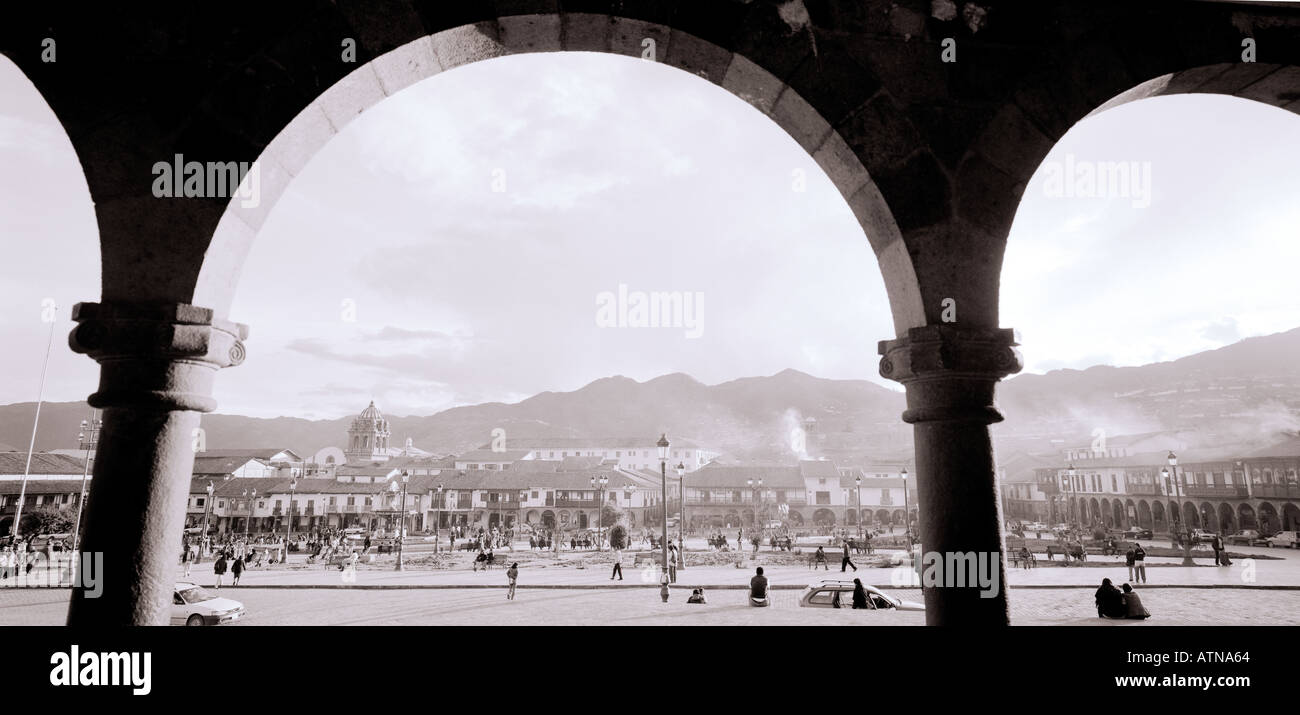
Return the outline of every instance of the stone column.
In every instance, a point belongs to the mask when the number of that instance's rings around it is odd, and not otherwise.
[[[973,553],[996,555],[997,591],[987,598],[980,586],[924,588],[928,625],[1008,625],[1001,510],[996,483],[993,449],[988,425],[1003,420],[993,403],[996,381],[1022,368],[1011,329],[966,329],[946,324],[913,328],[901,339],[880,342],[880,375],[900,382],[906,387],[907,407],[902,420],[913,425],[922,553],[941,553],[946,561],[950,555]]]
[[[103,554],[103,572],[95,574],[103,590],[96,598],[88,588],[74,588],[67,623],[76,626],[167,625],[194,458],[194,442],[201,412],[213,411],[212,385],[217,369],[242,363],[247,326],[214,319],[211,310],[184,304],[80,304],[74,307],[73,318],[78,324],[69,337],[71,349],[94,358],[101,366],[99,390],[88,398],[89,404],[105,411],[86,514],[83,552]]]

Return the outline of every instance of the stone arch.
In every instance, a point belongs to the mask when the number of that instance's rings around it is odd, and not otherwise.
[[[851,508],[846,510],[845,515],[845,524],[849,526],[858,526],[857,511]]]
[[[1280,522],[1278,512],[1275,506],[1269,502],[1265,501],[1260,503],[1257,510],[1256,515],[1257,522],[1260,530],[1270,533],[1280,530],[1279,527]]]
[[[1182,506],[1182,516],[1184,528],[1188,529],[1201,528],[1201,522],[1200,515],[1195,504],[1190,501],[1185,501]]]
[[[836,526],[836,520],[833,510],[822,508],[816,510],[813,515],[813,520],[815,524],[822,526]]]
[[[892,515],[892,523],[896,525],[905,525],[907,520],[907,513],[900,509],[895,509]]]
[[[887,525],[891,523],[890,511],[883,509],[878,509],[875,515],[877,521],[883,525]]]
[[[1155,532],[1164,532],[1169,531],[1169,525],[1166,514],[1164,503],[1160,501],[1153,501],[1151,505],[1151,518],[1152,520],[1150,528]]]
[[[1300,508],[1293,502],[1288,502],[1284,504],[1281,515],[1281,530],[1288,531],[1295,531],[1300,530]]]
[[[1258,523],[1255,510],[1250,504],[1242,502],[1237,509],[1238,523],[1241,529],[1258,529]]]
[[[1112,525],[1119,528],[1127,528],[1127,515],[1123,504],[1117,499],[1112,502]]]
[[[1231,505],[1227,503],[1220,503],[1218,509],[1218,522],[1220,531],[1225,534],[1230,534],[1235,533],[1238,529],[1234,511]]]
[[[1207,501],[1199,505],[1200,515],[1199,513],[1201,528],[1211,531],[1218,532],[1219,530],[1217,511],[1212,504]]]
[[[770,117],[805,149],[835,185],[859,221],[877,257],[898,333],[926,324],[916,273],[885,193],[898,194],[896,200],[906,200],[905,193],[879,187],[867,172],[869,163],[884,168],[878,156],[911,156],[924,147],[906,115],[892,103],[869,69],[857,65],[845,54],[837,58],[847,66],[827,75],[849,72],[860,86],[833,101],[815,73],[805,89],[816,105],[764,66],[770,60],[750,57],[758,48],[730,49],[667,23],[610,15],[555,11],[487,18],[425,34],[422,25],[386,29],[390,36],[374,47],[374,57],[317,95],[277,132],[260,154],[262,200],[251,208],[232,198],[220,216],[195,281],[192,303],[212,308],[223,319],[228,312],[242,265],[256,234],[291,181],[324,144],[366,109],[412,84],[455,67],[507,55],[560,51],[581,51],[643,57],[643,38],[666,46],[656,60],[713,82]],[[837,124],[860,109],[881,115],[868,133],[846,136]],[[775,9],[756,6],[751,14],[756,22],[779,22]],[[889,148],[888,152],[872,152],[872,141]]]
[[[1136,511],[1137,525],[1142,528],[1153,529],[1153,519],[1150,504],[1145,500],[1139,500]]]
[[[1090,509],[1088,524],[1099,522],[1104,519],[1105,513],[1096,497],[1092,497],[1089,502],[1091,510]]]

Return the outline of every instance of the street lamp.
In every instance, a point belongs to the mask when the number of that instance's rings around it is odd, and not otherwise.
[[[403,571],[403,554],[405,523],[407,491],[410,477],[408,470],[403,470],[401,474],[401,485],[400,489],[401,499],[397,516],[397,559],[395,571]],[[398,481],[390,482],[390,491],[395,496],[399,493]]]
[[[862,511],[861,488],[862,479],[860,474],[855,477],[856,488],[857,515],[856,519],[858,527],[858,536],[860,540],[863,536],[862,517]]]
[[[1171,450],[1166,458],[1170,467],[1161,469],[1161,474],[1166,480],[1170,479],[1172,471],[1172,480],[1175,492],[1175,504],[1174,515],[1178,517],[1184,555],[1182,563],[1183,566],[1195,566],[1191,553],[1190,535],[1182,518],[1181,493],[1177,471],[1177,457]]]
[[[759,503],[757,506],[759,511],[756,511],[756,520],[759,525],[758,530],[758,536],[762,535],[762,525],[766,522],[765,518],[760,518],[760,516],[765,517],[765,494],[763,490],[763,481],[761,477],[757,480]]]
[[[249,490],[246,489],[242,492],[245,497],[249,499],[248,503],[249,513],[246,521],[245,538],[246,542],[249,537],[253,515],[254,502],[256,498],[256,489],[251,490],[251,497]]]
[[[79,437],[80,448],[85,451],[85,463],[83,467],[83,476],[78,504],[77,518],[74,526],[72,552],[76,552],[78,549],[81,520],[86,496],[86,487],[92,458],[91,453],[97,444],[99,432],[102,428],[103,420],[95,418],[93,409],[90,421],[81,420],[81,430]]]
[[[1076,531],[1081,531],[1080,520],[1080,505],[1077,493],[1077,487],[1075,479],[1077,471],[1071,462],[1067,467],[1071,496],[1071,501],[1070,505],[1073,509],[1067,509],[1075,526]],[[1080,539],[1083,539],[1080,533]]]
[[[906,534],[908,550],[910,551],[912,546],[911,529],[910,500],[908,490],[908,472],[904,466],[901,471],[901,475],[903,482],[905,502],[905,514]]]
[[[604,498],[605,490],[609,480],[607,475],[602,473],[600,477],[591,476],[590,483],[594,490],[599,483],[599,492],[597,521],[598,531],[597,546],[598,552],[602,550],[603,532],[603,510],[605,501]]]
[[[443,502],[443,484],[439,483],[437,487],[437,500],[435,504],[435,554],[439,553],[439,545],[440,537],[439,533],[440,527],[440,514]]]
[[[754,515],[754,523],[757,524],[757,494],[754,485],[754,480],[750,478],[746,480],[747,486],[751,493],[751,510]]]
[[[662,541],[661,546],[663,567],[666,573],[668,569],[668,551],[667,510],[668,506],[667,497],[666,465],[668,460],[670,443],[666,438],[666,433],[663,433],[657,443],[659,457],[661,464],[662,502]]]
[[[291,492],[286,515],[286,536],[284,554],[284,563],[287,564],[289,549],[289,543],[291,539],[292,518],[293,510],[293,501],[296,490],[297,480],[292,478],[290,485]]]
[[[209,515],[211,511],[214,491],[214,484],[210,480],[205,489],[207,495],[207,499],[205,503],[205,507],[203,527],[203,532],[200,539],[200,554],[202,555],[204,541],[208,538],[208,527]]]
[[[686,499],[684,481],[685,467],[684,463],[680,462],[675,468],[679,479],[680,504],[679,517],[679,539],[677,560],[679,569],[685,569],[684,558],[684,526],[686,519]]]

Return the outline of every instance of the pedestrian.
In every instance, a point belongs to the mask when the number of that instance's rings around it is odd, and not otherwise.
[[[668,564],[667,564],[670,582],[676,583],[677,579],[677,569],[676,548],[671,539],[667,544]]]
[[[509,580],[509,586],[507,596],[507,600],[513,600],[515,596],[518,573],[518,564],[516,562],[511,564],[506,574]]]
[[[232,586],[238,586],[241,574],[244,570],[245,566],[243,558],[237,557],[231,565],[232,582]]]
[[[867,599],[867,595],[864,587],[859,578],[854,578],[854,587],[852,599],[852,609],[870,609]]]
[[[822,565],[824,570],[828,570],[828,565],[826,555],[823,547],[819,545],[813,557],[813,569],[818,564]]]
[[[841,571],[844,572],[850,565],[856,573],[857,569],[851,560],[850,553],[850,548],[847,540],[844,540],[842,544],[842,556]]]
[[[1145,561],[1146,553],[1142,546],[1138,542],[1134,549],[1134,581],[1146,584],[1147,580],[1145,566]]]
[[[1125,558],[1128,571],[1128,578],[1130,581],[1134,580],[1135,560],[1135,552],[1133,548],[1129,548],[1125,555]]]
[[[1026,546],[1022,546],[1020,550],[1020,557],[1022,569],[1026,570],[1031,568],[1031,555]]]
[[[622,549],[614,549],[614,563],[611,575],[610,580],[614,580],[614,576],[617,575],[618,580],[623,580],[623,575],[621,565],[622,553]]]
[[[187,543],[183,548],[182,554],[181,556],[184,569],[184,577],[188,579],[189,578],[192,564],[191,551]]]
[[[225,553],[221,552],[218,556],[214,565],[215,583],[215,588],[219,589],[222,585],[222,579],[227,570],[227,563]]]

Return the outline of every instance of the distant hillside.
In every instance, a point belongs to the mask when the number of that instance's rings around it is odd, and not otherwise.
[[[904,408],[903,394],[866,381],[821,379],[790,369],[772,376],[744,378],[709,386],[679,372],[640,382],[620,376],[599,379],[571,393],[544,392],[514,404],[490,403],[449,409],[430,416],[390,417],[394,446],[411,437],[417,446],[436,452],[459,452],[490,441],[493,429],[504,428],[509,438],[657,435],[661,432],[715,446],[741,457],[772,459],[793,458],[790,432],[812,418],[807,450],[814,456],[904,456],[911,448],[910,430],[898,419]],[[1169,362],[1126,368],[1102,367],[1017,376],[1000,386],[998,402],[1008,420],[993,429],[1000,448],[1050,450],[1062,440],[1085,445],[1096,428],[1115,435],[1170,429],[1198,430],[1214,443],[1266,444],[1280,431],[1300,431],[1300,328],[1288,332],[1255,338]],[[213,413],[202,418],[209,448],[288,447],[307,455],[325,446],[343,446],[351,417],[317,421],[286,417],[267,419]],[[88,416],[84,403],[48,403],[43,407],[37,450],[74,447],[80,421]],[[0,406],[0,441],[25,450],[31,431],[34,402]]]

